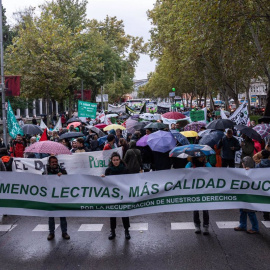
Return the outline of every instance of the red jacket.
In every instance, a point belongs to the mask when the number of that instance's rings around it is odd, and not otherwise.
[[[22,143],[24,142],[19,142],[15,141],[12,144],[11,148],[10,146],[10,153],[12,157],[23,157],[24,152],[25,148],[24,144]]]

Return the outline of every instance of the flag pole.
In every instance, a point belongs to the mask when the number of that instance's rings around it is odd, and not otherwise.
[[[1,59],[1,64],[0,62],[1,68],[1,84],[2,102],[2,116],[3,134],[3,140],[6,146],[7,146],[7,135],[6,118],[5,99],[5,90],[4,71],[4,62],[3,43],[3,29],[2,25],[3,21],[2,14],[3,10],[2,9],[2,0],[0,0],[0,41]]]

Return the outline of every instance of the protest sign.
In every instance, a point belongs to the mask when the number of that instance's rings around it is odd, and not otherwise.
[[[201,110],[193,111],[190,111],[190,115],[189,115],[192,122],[204,121],[206,120],[207,110],[205,109]]]
[[[86,175],[63,175],[59,177],[55,175],[37,175],[28,173],[23,175],[15,172],[0,172],[0,214],[16,215],[68,217],[121,217],[166,212],[202,210],[233,209],[243,208],[260,211],[269,211],[270,199],[269,193],[270,187],[269,175],[270,169],[252,169],[248,170],[231,168],[209,168],[178,169],[136,174],[107,176],[105,178]],[[256,179],[253,178],[256,171]]]
[[[57,156],[59,165],[63,168],[65,168],[68,174],[80,174],[95,175],[99,176],[104,173],[109,163],[110,157],[113,152],[118,152],[122,157],[122,148],[120,147],[115,149],[103,151],[99,151],[80,153],[76,153],[72,155],[61,155]],[[47,162],[48,158],[39,159],[19,158],[14,158],[13,167],[13,171],[18,172],[31,173],[38,174],[42,174],[44,171],[48,161]]]
[[[96,103],[92,103],[84,101],[78,100],[78,117],[85,117],[96,118],[97,105]]]

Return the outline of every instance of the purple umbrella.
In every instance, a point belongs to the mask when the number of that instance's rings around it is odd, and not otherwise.
[[[148,135],[145,135],[137,141],[136,146],[144,147],[148,145],[147,143],[148,137]]]
[[[195,122],[191,123],[187,125],[184,127],[184,131],[194,131],[199,132],[201,129],[201,127],[205,127],[206,124],[202,122]]]
[[[177,142],[176,140],[171,133],[171,132],[162,131],[158,131],[153,133],[148,136],[147,143],[152,150],[157,152],[161,152],[164,153],[169,151],[175,147]]]

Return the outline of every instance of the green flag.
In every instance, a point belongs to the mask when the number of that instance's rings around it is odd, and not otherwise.
[[[23,131],[18,123],[14,114],[11,106],[9,101],[8,101],[7,118],[7,123],[9,135],[14,139],[16,138],[17,134],[19,134],[24,135]]]

